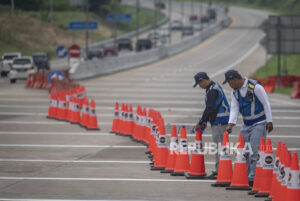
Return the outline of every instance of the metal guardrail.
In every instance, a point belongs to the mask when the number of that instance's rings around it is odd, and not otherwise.
[[[232,21],[228,16],[223,15],[223,19],[219,22],[211,26],[192,37],[185,39],[178,43],[167,46],[161,46],[157,48],[142,52],[130,55],[126,55],[117,57],[112,57],[96,60],[92,60],[81,62],[77,68],[71,75],[72,79],[84,79],[113,73],[144,65],[172,56],[179,53],[191,48],[197,45],[217,33],[221,30],[230,25]]]

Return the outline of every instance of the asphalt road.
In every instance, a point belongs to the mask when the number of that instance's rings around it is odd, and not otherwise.
[[[160,111],[165,119],[168,134],[172,124],[193,126],[199,119],[204,107],[204,91],[198,88],[192,88],[193,75],[200,71],[206,71],[216,81],[220,83],[224,78],[223,73],[228,69],[235,68],[246,76],[253,72],[263,63],[265,58],[264,51],[258,44],[263,34],[257,27],[267,15],[263,13],[246,9],[231,8],[230,14],[233,18],[233,23],[230,27],[198,46],[186,52],[153,64],[127,71],[79,82],[86,87],[89,98],[95,98],[98,120],[101,131],[87,131],[78,126],[46,118],[49,102],[49,95],[45,90],[29,89],[24,88],[25,82],[19,82],[15,84],[1,83],[0,88],[0,200],[157,200],[179,200],[244,201],[264,200],[250,196],[243,191],[227,191],[222,188],[210,188],[210,181],[202,180],[187,180],[181,177],[175,177],[150,170],[148,157],[144,154],[146,150],[145,146],[136,143],[125,137],[109,134],[112,122],[115,101],[142,106]],[[274,144],[278,141],[284,141],[291,150],[300,152],[300,138],[299,134],[300,120],[300,100],[292,100],[285,96],[271,94],[269,98],[271,103],[275,129],[269,136]],[[213,168],[213,156],[206,155],[206,167],[208,174]],[[229,140],[235,142],[239,131],[241,120]],[[204,142],[211,142],[210,130],[208,127],[203,138]],[[225,85],[226,96],[230,99],[230,89]],[[193,135],[189,133],[188,141],[193,141]]]

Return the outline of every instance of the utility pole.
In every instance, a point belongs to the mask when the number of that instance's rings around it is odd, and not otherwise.
[[[89,38],[88,25],[88,20],[89,22],[88,15],[88,1],[90,0],[86,0],[86,58],[88,58],[88,51],[89,53],[88,48],[88,42]]]
[[[194,0],[191,0],[191,14],[194,15]]]
[[[154,10],[155,8],[154,16],[155,20],[154,27],[154,42],[155,40],[154,47],[158,46],[157,45],[156,33],[157,31],[157,9],[156,4],[157,6],[157,0],[155,0],[154,3]]]
[[[139,16],[140,4],[140,0],[136,0],[136,41],[140,40],[139,39]]]
[[[50,0],[50,24],[53,25],[53,0]]]
[[[14,0],[11,0],[11,15],[14,16],[15,5]]]
[[[168,8],[169,14],[169,26],[168,24],[169,28],[169,32],[168,30],[169,36],[168,34],[169,40],[169,46],[172,42],[172,35],[171,28],[172,14],[172,0],[168,0],[168,2],[169,10]]]

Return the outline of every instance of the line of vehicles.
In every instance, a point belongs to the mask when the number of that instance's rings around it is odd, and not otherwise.
[[[23,56],[21,52],[9,52],[11,53],[6,53],[2,55],[1,62],[1,77],[8,77],[10,81],[10,83],[14,83],[17,81],[15,80],[23,79],[27,80],[28,74],[37,72],[41,71],[45,72],[50,70],[49,59],[48,54],[43,52],[41,52],[33,53],[32,56]]]
[[[106,44],[99,48],[89,48],[88,58],[89,60],[95,58],[100,59],[105,57],[114,56],[118,56],[120,52],[125,51],[134,51],[139,52],[151,49],[151,48],[160,46],[166,44],[168,39],[171,35],[171,31],[181,31],[181,37],[186,37],[194,35],[195,31],[200,31],[207,25],[212,21],[215,21],[217,16],[216,10],[212,8],[208,8],[205,15],[199,17],[196,15],[191,15],[189,18],[189,24],[185,25],[181,20],[173,20],[171,23],[171,27],[162,27],[155,31],[148,34],[147,38],[142,38],[136,41],[134,46],[133,41],[129,38],[121,38],[116,41],[116,44],[112,43]]]

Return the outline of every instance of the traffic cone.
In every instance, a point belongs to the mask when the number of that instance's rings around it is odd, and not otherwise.
[[[190,167],[189,160],[188,145],[186,131],[186,127],[182,125],[181,130],[179,146],[179,151],[177,155],[175,167],[173,173],[170,174],[173,176],[184,176],[184,172],[188,172]]]
[[[279,168],[278,166],[279,171],[277,179],[278,182],[276,186],[275,187],[275,192],[273,196],[273,201],[282,201],[280,200],[281,198],[282,184],[284,176],[285,176],[285,166],[284,168],[285,160],[285,155],[287,151],[287,148],[285,144],[283,143],[282,142],[279,154]]]
[[[224,131],[222,146],[222,151],[220,154],[220,159],[219,163],[218,174],[216,183],[212,184],[211,185],[211,186],[216,187],[226,187],[230,186],[230,184],[232,176],[232,162],[230,154],[229,139],[228,134],[225,132]]]
[[[72,96],[69,97],[68,106],[68,116],[67,114],[68,117],[67,118],[70,123],[72,120],[73,114],[74,110],[73,112],[74,105],[74,101]]]
[[[299,164],[298,155],[295,151],[292,156],[291,163],[290,173],[288,179],[287,189],[286,196],[284,200],[285,201],[299,201],[300,199],[300,187],[299,168]]]
[[[273,172],[274,162],[274,160],[272,148],[272,143],[270,138],[268,138],[266,143],[265,152],[263,163],[263,169],[261,179],[261,184],[260,186],[259,191],[256,195],[255,193],[255,197],[268,197],[270,192]]]
[[[126,104],[124,104],[124,114],[123,125],[123,129],[124,129],[123,133],[125,136],[129,136],[129,112],[128,105]]]
[[[291,152],[287,150],[285,153],[284,170],[284,176],[282,180],[281,192],[280,193],[279,199],[280,201],[284,201],[286,200],[287,192],[287,187],[288,181],[290,177],[291,160]]]
[[[83,100],[83,104],[81,110],[81,116],[80,125],[83,127],[87,127],[88,123],[89,111],[89,106],[88,99],[85,97]]]
[[[48,115],[47,118],[56,118],[57,109],[58,105],[58,102],[56,93],[51,93],[51,97],[50,95],[51,98],[49,107],[48,111]]]
[[[34,81],[34,75],[35,74],[32,73],[28,74],[28,76],[26,84],[27,89],[28,88],[32,88]]]
[[[157,146],[157,154],[154,163],[153,167],[151,167],[151,170],[164,170],[167,164],[168,150],[166,139],[166,135],[163,122],[161,120],[159,127],[159,140]]]
[[[113,122],[111,132],[109,133],[116,133],[118,132],[119,120],[120,122],[119,115],[119,105],[116,101],[115,105],[115,109]]]
[[[65,121],[67,120],[67,108],[66,97],[65,93],[62,93],[61,95],[60,93],[59,100],[57,114],[57,119]]]
[[[72,108],[72,112],[73,110],[72,114],[71,123],[74,124],[79,124],[80,122],[80,106],[79,99],[77,97],[73,97]]]
[[[101,130],[98,128],[97,115],[96,117],[95,103],[93,99],[92,98],[90,105],[89,111],[88,122],[87,129],[90,130]]]
[[[249,187],[248,177],[247,170],[246,159],[244,155],[244,142],[243,137],[240,133],[238,140],[237,153],[235,160],[233,172],[231,182],[230,187],[227,187],[226,190],[251,190],[251,187]]]
[[[190,169],[189,168],[189,172],[186,172],[185,175],[187,179],[204,179],[206,175],[204,157],[203,151],[202,136],[201,129],[198,129],[196,132],[195,143],[195,147],[192,153]]]
[[[168,154],[167,164],[165,170],[162,170],[161,173],[173,173],[176,164],[176,160],[178,147],[178,139],[177,134],[176,127],[177,126],[173,125],[172,129],[170,142]]]
[[[78,90],[77,97],[79,100],[80,108],[83,104],[84,98],[86,98],[86,95],[85,86],[81,85],[79,89]]]
[[[273,172],[271,188],[268,201],[271,201],[275,194],[276,186],[278,185],[278,181],[277,179],[279,172],[279,155],[281,147],[281,143],[280,140],[277,144],[277,149],[275,159],[273,170]]]
[[[249,192],[248,193],[249,195],[253,195],[257,193],[258,193],[260,186],[262,174],[262,168],[264,156],[265,144],[265,139],[266,138],[262,137],[260,138],[260,142],[258,154],[258,159],[256,165],[255,175],[252,190]]]
[[[133,108],[131,103],[129,106],[129,121],[128,132],[130,136],[130,138],[133,134],[134,121],[133,112]]]

